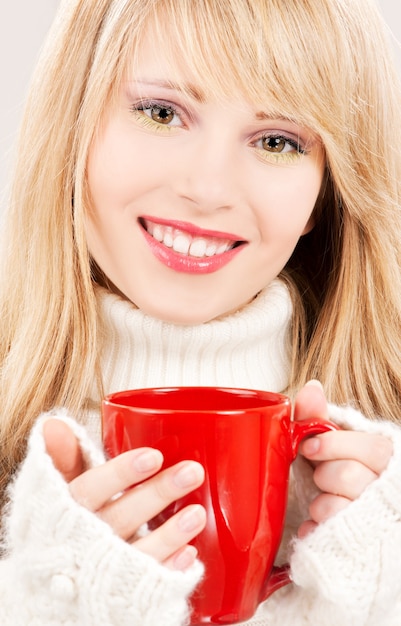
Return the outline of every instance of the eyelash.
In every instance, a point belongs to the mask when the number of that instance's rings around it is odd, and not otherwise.
[[[170,103],[161,101],[154,101],[150,100],[148,101],[142,101],[131,106],[131,111],[137,120],[144,126],[160,132],[171,132],[178,128],[182,128],[182,124],[176,125],[169,125],[160,123],[152,119],[145,111],[150,111],[155,108],[162,110],[170,111],[173,116],[177,116],[181,119],[185,114],[175,106]]]
[[[264,134],[256,139],[253,143],[254,146],[257,150],[260,157],[273,163],[293,162],[296,161],[303,156],[308,154],[307,150],[301,146],[299,142],[286,135],[272,131]],[[275,140],[278,142],[282,141],[293,149],[287,152],[271,152],[257,146],[258,142],[263,142],[263,140],[268,140],[270,141]]]
[[[148,100],[141,101],[131,106],[131,111],[134,115],[137,121],[143,126],[157,132],[167,133],[172,132],[185,126],[181,119],[189,116],[176,106],[169,102],[165,102],[160,100]],[[263,134],[252,142],[260,157],[271,162],[276,163],[285,161],[290,162],[298,159],[302,156],[308,154],[307,150],[301,146],[299,142],[283,134],[272,131]],[[144,112],[157,108],[161,111],[165,110],[170,112],[173,118],[177,117],[181,120],[181,124],[163,124],[154,120]],[[265,140],[270,140],[283,141],[294,149],[287,152],[270,152],[256,145]]]

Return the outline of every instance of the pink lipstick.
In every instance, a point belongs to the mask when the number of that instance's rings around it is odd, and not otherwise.
[[[231,261],[243,248],[247,242],[230,233],[211,230],[205,230],[187,222],[157,219],[143,216],[139,220],[145,239],[154,255],[166,266],[176,271],[189,273],[202,274],[215,272]]]

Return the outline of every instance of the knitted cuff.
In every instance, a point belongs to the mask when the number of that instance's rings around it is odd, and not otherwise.
[[[336,515],[320,525],[304,539],[294,540],[291,562],[292,576],[295,584],[313,593],[317,597],[324,597],[334,605],[342,607],[351,620],[352,616],[358,616],[358,623],[367,624],[375,613],[383,619],[385,608],[393,605],[401,596],[401,579],[399,575],[399,565],[401,558],[401,430],[392,423],[381,421],[370,422],[354,409],[330,406],[330,417],[343,428],[385,435],[393,441],[394,451],[387,468],[378,479],[368,486],[361,496]]]
[[[42,624],[95,624],[99,626],[153,626],[161,623],[165,626],[177,626],[184,623],[188,613],[187,598],[202,575],[202,565],[198,562],[186,572],[171,571],[119,538],[105,522],[73,500],[68,487],[45,450],[42,428],[45,417],[40,419],[32,432],[27,456],[11,489],[13,501],[7,522],[8,530],[9,572],[18,572],[18,579],[9,583],[11,589],[14,585],[19,596],[24,598],[24,612]],[[84,430],[63,413],[53,416],[67,422],[78,437],[89,465],[102,462],[102,454],[93,447]]]

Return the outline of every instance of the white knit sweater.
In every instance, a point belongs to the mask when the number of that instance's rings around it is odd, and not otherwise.
[[[199,562],[185,573],[168,570],[117,537],[107,525],[72,499],[66,484],[46,453],[42,433],[43,415],[33,429],[26,458],[10,490],[11,502],[6,519],[5,548],[8,554],[0,563],[0,625],[12,626],[181,626],[187,622],[187,599],[203,572]],[[278,591],[261,606],[249,626],[401,626],[401,430],[385,421],[371,422],[352,409],[330,406],[330,417],[344,427],[386,434],[394,442],[394,454],[386,471],[355,501],[304,539],[288,541],[306,510],[314,491],[307,465],[296,461],[283,552],[288,554],[294,583]],[[242,311],[198,327],[179,327],[150,318],[116,296],[100,290],[99,301],[104,327],[105,344],[103,362],[106,391],[154,385],[209,384],[278,390],[286,387],[288,376],[288,327],[291,315],[289,296],[284,286],[276,281]],[[68,422],[77,434],[89,466],[105,462],[100,446],[100,423],[98,414],[89,415],[86,428],[80,426],[62,410],[54,410],[53,415]]]

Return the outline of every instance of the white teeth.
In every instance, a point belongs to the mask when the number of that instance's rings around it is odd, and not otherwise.
[[[171,228],[166,228],[164,233],[163,242],[165,246],[172,248],[173,246],[174,239],[173,232]]]
[[[216,254],[221,254],[227,251],[229,248],[230,247],[228,243],[227,242],[220,244],[217,248]]]
[[[185,255],[189,255],[198,258],[207,257],[211,257],[217,254],[222,254],[233,247],[234,242],[230,240],[223,240],[211,237],[194,237],[187,233],[171,227],[146,221],[145,225],[147,231],[153,238],[162,243],[167,247],[172,249],[176,252]]]
[[[189,249],[189,253],[191,256],[200,257],[198,258],[205,256],[206,251],[207,247],[207,242],[205,239],[199,238],[198,239],[194,239],[191,244]]]
[[[177,253],[185,254],[187,255],[189,251],[191,243],[191,238],[186,236],[182,234],[178,234],[174,239],[173,246],[174,251],[179,252]]]
[[[207,245],[205,255],[209,257],[213,256],[216,254],[217,248],[217,244],[212,242]]]
[[[162,243],[164,236],[164,232],[162,227],[158,225],[157,224],[153,225],[150,223],[148,224],[152,227],[151,231],[148,227],[148,232],[157,240]]]

